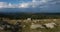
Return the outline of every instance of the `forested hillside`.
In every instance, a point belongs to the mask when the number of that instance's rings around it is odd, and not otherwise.
[[[48,19],[51,18],[49,19],[55,18],[53,19],[58,18],[60,18],[60,13],[0,13],[0,17],[8,18],[13,19],[24,19],[28,18],[37,19]]]

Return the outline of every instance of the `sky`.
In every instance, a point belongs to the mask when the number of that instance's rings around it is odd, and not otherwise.
[[[0,0],[0,9],[8,8],[16,8],[20,9],[21,12],[22,10],[25,11],[29,9],[27,8],[29,8],[31,12],[60,12],[60,0]],[[25,10],[23,10],[24,8]],[[0,11],[1,11],[2,10],[0,10]]]

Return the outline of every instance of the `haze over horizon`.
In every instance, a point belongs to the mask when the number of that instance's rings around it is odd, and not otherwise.
[[[49,12],[56,13],[60,13],[60,0],[0,0],[0,12],[32,12],[33,13],[42,12],[51,13]]]

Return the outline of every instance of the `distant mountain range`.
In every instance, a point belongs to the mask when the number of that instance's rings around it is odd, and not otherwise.
[[[2,8],[4,9],[0,9],[0,13],[18,13],[22,12],[27,13],[60,13],[60,10],[51,10],[49,9],[50,10],[46,9],[41,10],[40,8]]]
[[[38,19],[42,19],[55,18],[60,18],[60,11],[58,11],[60,10],[56,11],[52,10],[54,11],[50,10],[52,11],[46,10],[41,10],[38,8],[33,8],[35,9],[29,8],[23,8],[25,9],[21,8],[2,8],[4,9],[0,9],[0,17],[8,18],[15,19],[24,19],[29,18]]]

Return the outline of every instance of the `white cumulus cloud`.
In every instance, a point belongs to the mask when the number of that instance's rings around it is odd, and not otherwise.
[[[6,2],[0,2],[0,8],[6,8],[8,6]]]
[[[4,2],[0,2],[0,8],[16,8],[16,5],[10,3]]]
[[[41,7],[39,8],[43,7],[42,8],[47,7],[47,5],[54,4],[58,3],[56,2],[60,3],[60,1],[50,0],[33,0],[29,2],[24,2],[17,4],[13,4],[5,2],[0,2],[0,8],[28,8],[33,7],[31,8]]]
[[[10,3],[9,3],[7,7],[8,8],[18,8],[15,6],[18,6]]]
[[[21,8],[27,8],[31,5],[28,5],[31,3],[21,3],[21,5],[20,3],[18,7]]]

